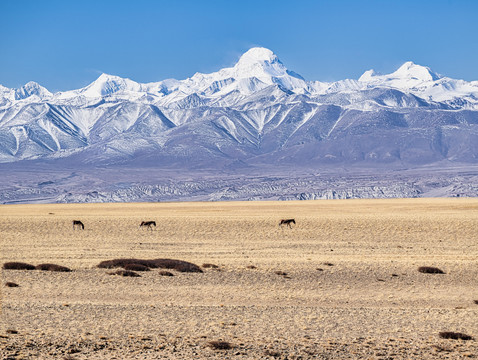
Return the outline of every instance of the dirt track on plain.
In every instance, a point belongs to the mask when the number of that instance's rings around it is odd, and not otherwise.
[[[477,341],[449,340],[439,338],[441,331],[461,332],[478,338],[478,255],[478,199],[399,199],[330,201],[126,204],[20,205],[0,206],[1,263],[19,261],[32,264],[53,263],[69,267],[74,271],[65,273],[34,270],[2,270],[0,353],[3,358],[66,359],[114,359],[206,358],[257,359],[261,358],[388,359],[478,358]],[[116,258],[167,258],[188,261],[198,265],[213,264],[219,268],[203,268],[204,273],[182,273],[171,270],[174,276],[161,276],[158,269],[139,273],[142,277],[126,277],[107,275],[112,270],[96,268],[99,262]],[[446,274],[425,274],[418,272],[418,266],[433,266],[442,269]],[[158,225],[154,231],[138,228],[142,220],[155,220]],[[279,219],[295,218],[297,224],[291,229],[278,226]],[[71,229],[74,218],[85,223],[85,231]],[[213,341],[227,342],[232,349],[214,349]],[[19,287],[5,287],[6,282],[18,283]]]

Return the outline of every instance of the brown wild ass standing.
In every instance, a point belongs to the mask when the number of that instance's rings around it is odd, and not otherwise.
[[[78,228],[79,229],[84,230],[84,224],[79,220],[73,220],[73,229],[74,231],[77,226]]]
[[[292,228],[291,223],[296,224],[295,219],[282,219],[279,224],[280,227],[282,227],[282,225],[286,225],[290,228]]]
[[[152,226],[156,227],[156,222],[154,221],[142,221],[140,225],[140,228],[146,227],[146,228],[151,230],[151,231],[153,230]]]

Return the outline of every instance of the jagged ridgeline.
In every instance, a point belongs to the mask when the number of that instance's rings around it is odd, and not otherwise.
[[[384,166],[397,163],[419,165],[445,161],[453,163],[476,163],[478,158],[478,82],[456,80],[436,74],[426,67],[407,62],[392,74],[380,75],[371,70],[367,71],[357,80],[344,80],[331,83],[306,80],[296,73],[287,69],[273,52],[264,48],[253,48],[243,54],[234,66],[209,74],[198,73],[185,80],[167,80],[144,84],[103,73],[95,82],[81,89],[54,93],[31,81],[18,90],[0,86],[0,162],[15,162],[27,159],[42,160],[59,159],[71,163],[87,165],[130,164],[174,168],[186,167],[228,169],[251,165],[268,166],[281,165],[313,167],[323,164],[339,164],[364,163]]]

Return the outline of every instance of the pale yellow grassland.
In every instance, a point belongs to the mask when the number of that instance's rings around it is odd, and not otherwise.
[[[345,345],[351,358],[376,356],[378,351],[400,358],[414,357],[413,350],[423,358],[441,356],[436,346],[449,347],[443,354],[459,357],[476,350],[475,342],[464,342],[458,347],[438,338],[438,331],[460,331],[478,337],[478,287],[478,199],[396,199],[392,200],[348,200],[328,201],[101,204],[0,205],[0,262],[19,261],[33,264],[54,263],[72,268],[72,273],[2,270],[2,282],[11,281],[20,284],[18,288],[2,287],[2,330],[15,329],[20,333],[3,338],[3,355],[8,354],[7,346],[18,346],[37,338],[50,340],[107,337],[123,344],[102,355],[130,357],[137,344],[124,345],[136,336],[149,336],[154,346],[138,358],[160,358],[161,351],[168,357],[207,357],[219,355],[203,345],[208,340],[221,338],[235,344],[239,358],[263,357],[266,346],[271,346],[281,355],[293,348],[302,358],[313,357],[306,348],[333,358],[344,358],[337,349]],[[219,266],[219,270],[205,269],[203,274],[173,272],[173,277],[160,277],[157,270],[142,273],[140,279],[107,275],[110,270],[95,268],[100,261],[122,257],[147,259],[162,258],[180,259],[198,264],[211,263]],[[420,274],[418,266],[435,266],[445,271],[444,275]],[[154,220],[158,224],[154,232],[138,228],[142,220]],[[291,229],[278,226],[280,219],[295,218],[297,224]],[[177,344],[178,356],[170,350],[171,340],[179,338],[188,342]],[[85,223],[85,231],[72,230],[74,218]],[[38,347],[37,358],[48,358],[48,347]],[[403,345],[380,348],[389,339]],[[86,349],[76,355],[78,359],[91,357]],[[286,272],[287,276],[277,275],[276,271]]]

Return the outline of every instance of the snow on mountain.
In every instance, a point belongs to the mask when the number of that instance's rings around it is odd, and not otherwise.
[[[411,88],[418,84],[425,82],[436,81],[441,77],[430,70],[430,68],[418,65],[410,61],[403,63],[403,65],[393,73],[386,75],[379,75],[373,70],[366,71],[358,80],[362,82],[373,83],[378,83],[389,82],[390,86],[405,88]]]
[[[52,95],[47,89],[41,86],[35,82],[31,81],[17,89],[10,89],[0,85],[0,109],[3,107],[7,107],[11,106],[20,101],[25,102],[37,102],[46,101],[51,99]]]
[[[307,82],[299,75],[287,70],[274,53],[268,49],[262,48],[252,48],[241,56],[238,62],[232,68],[225,68],[210,74],[195,73],[192,77],[178,83],[177,91],[185,97],[193,93],[204,96],[215,97],[221,97],[235,91],[242,95],[249,95],[268,86],[277,84],[288,90],[298,93],[304,93],[308,87]],[[164,104],[171,103],[166,98]]]
[[[278,84],[288,90],[298,93],[302,93],[307,88],[307,84],[301,76],[293,72],[287,70],[274,53],[268,49],[262,48],[252,48],[241,56],[239,60],[231,70],[233,79],[246,79],[255,78],[268,85]]]
[[[407,62],[391,74],[381,75],[371,70],[365,72],[358,80],[352,79],[330,82],[307,81],[286,67],[272,51],[264,48],[252,48],[241,56],[235,65],[209,74],[197,73],[185,80],[170,79],[143,84],[117,76],[103,74],[85,88],[52,94],[33,81],[18,89],[10,89],[0,86],[0,162],[13,162],[25,159],[74,159],[79,163],[123,163],[156,165],[165,167],[202,166],[224,167],[252,165],[258,166],[287,163],[293,166],[314,166],[318,164],[368,162],[378,163],[423,164],[441,161],[477,162],[478,155],[478,83],[452,79],[438,75],[426,67]]]
[[[478,87],[476,82],[468,82],[444,77],[435,73],[428,67],[417,65],[410,61],[405,63],[393,73],[384,75],[379,75],[373,70],[366,71],[359,79],[359,82],[364,84],[368,87],[387,87],[394,88],[411,93],[424,99],[439,102],[447,102],[452,105],[460,107],[473,108],[478,108]]]
[[[128,93],[134,97],[134,94],[142,91],[142,85],[129,79],[124,79],[118,76],[109,75],[103,73],[91,84],[81,89],[63,92],[55,94],[56,98],[61,99],[66,99],[81,96],[92,98],[100,98],[109,96],[118,93]]]
[[[36,100],[46,100],[51,98],[52,94],[48,90],[41,86],[35,82],[31,81],[26,84],[20,88],[15,91],[15,100],[20,100],[28,98],[32,96],[36,96]]]
[[[315,81],[307,81],[295,72],[288,70],[275,54],[269,49],[257,47],[246,51],[234,66],[208,74],[197,73],[190,78],[183,80],[172,79],[144,84],[114,75],[102,74],[92,83],[84,88],[52,94],[36,83],[31,82],[18,89],[10,89],[0,86],[0,107],[8,105],[15,101],[29,99],[33,102],[46,101],[57,104],[81,106],[92,106],[100,99],[108,99],[108,101],[134,101],[168,107],[201,106],[214,103],[219,106],[232,105],[235,99],[239,100],[272,85],[277,85],[286,91],[313,96],[336,93],[352,93],[376,87],[386,87],[398,89],[404,92],[413,94],[427,100],[449,103],[459,107],[474,108],[478,107],[478,82],[468,82],[440,76],[427,67],[418,65],[410,61],[405,63],[394,72],[381,76],[373,70],[366,71],[358,80],[348,79],[330,83]],[[225,96],[228,100],[224,101]]]

